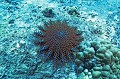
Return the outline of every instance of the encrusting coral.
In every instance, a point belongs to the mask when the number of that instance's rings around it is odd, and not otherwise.
[[[77,67],[77,72],[80,73],[81,73],[86,69],[88,69],[92,74],[92,78],[95,79],[108,79],[106,78],[113,79],[120,79],[120,74],[119,76],[120,72],[120,49],[118,48],[109,41],[107,40],[100,40],[98,41],[94,41],[90,42],[90,47],[84,48],[84,46],[83,45],[84,50],[83,48],[83,51],[81,51],[75,54],[76,57],[75,62],[78,68]]]

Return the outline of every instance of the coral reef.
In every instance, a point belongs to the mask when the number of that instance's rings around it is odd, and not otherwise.
[[[85,49],[75,55],[76,56],[76,60],[75,62],[78,68],[77,67],[77,72],[80,73],[81,73],[86,69],[88,69],[89,72],[91,72],[93,79],[97,79],[96,78],[100,79],[103,78],[101,79],[106,78],[104,79],[108,78],[112,78],[119,79],[120,77],[120,75],[118,75],[120,71],[119,67],[120,61],[119,63],[120,59],[120,49],[119,49],[115,46],[113,44],[112,45],[110,41],[106,40],[102,40],[98,41],[93,41],[90,43],[90,47],[88,48],[84,48],[84,47],[83,45],[82,50],[83,48]]]
[[[120,0],[0,0],[0,79],[120,79],[120,43],[120,8],[119,3],[120,5]],[[33,35],[35,31],[39,33],[44,35],[43,31],[47,29],[44,27],[44,23],[48,22],[48,26],[50,26],[49,22],[50,20],[55,21],[60,20],[63,24],[62,20],[66,22],[68,26],[75,26],[70,28],[78,27],[75,31],[75,35],[77,34],[76,31],[80,30],[84,31],[82,35],[83,37],[84,35],[84,41],[81,42],[80,45],[76,46],[79,50],[76,50],[72,48],[72,54],[74,54],[74,61],[65,63],[66,65],[57,68],[51,63],[53,58],[53,55],[51,56],[49,61],[45,62],[42,61],[42,57],[46,56],[48,55],[46,51],[45,49],[44,51],[45,46],[43,43],[43,54],[37,54],[36,49],[42,50],[42,46],[37,46],[33,44],[34,37]],[[60,32],[59,33],[60,35],[57,34],[57,37],[63,37],[67,35]],[[66,59],[69,59],[67,55],[64,55]],[[43,27],[38,29],[38,26],[43,26]],[[35,39],[38,40],[38,38]],[[39,42],[41,41],[40,39]]]

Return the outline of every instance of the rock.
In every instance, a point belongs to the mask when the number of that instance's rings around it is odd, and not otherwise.
[[[99,78],[101,76],[101,72],[99,71],[93,71],[92,74],[93,78]]]

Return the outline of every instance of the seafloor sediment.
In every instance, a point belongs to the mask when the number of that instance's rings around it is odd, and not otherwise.
[[[109,0],[89,0],[91,1],[85,0],[50,0],[0,0],[0,79],[120,79],[120,6],[117,4],[120,4],[120,1],[116,0],[115,1]],[[80,45],[80,51],[75,53],[75,60],[72,62],[67,63],[65,66],[58,68],[54,68],[54,66],[51,61],[43,62],[41,56],[38,56],[36,50],[39,48],[33,44],[34,35],[33,35],[35,31],[39,31],[37,26],[43,26],[45,22],[49,22],[49,20],[54,21],[58,20],[63,21],[65,21],[71,26],[77,27],[78,29],[83,31],[83,34],[84,40]]]

